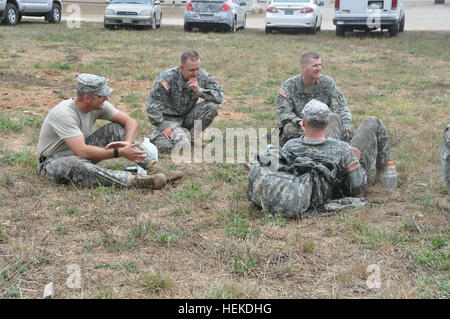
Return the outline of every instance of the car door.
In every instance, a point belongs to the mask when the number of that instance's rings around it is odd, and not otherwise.
[[[23,2],[24,6],[27,12],[46,12],[50,10],[50,5],[51,1],[47,0],[26,0],[24,1]]]

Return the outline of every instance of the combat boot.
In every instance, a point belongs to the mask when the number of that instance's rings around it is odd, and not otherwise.
[[[171,182],[179,179],[183,177],[183,173],[179,171],[171,171],[160,164],[156,161],[153,160],[146,166],[147,174],[150,175],[161,173],[165,175],[167,179],[167,182]]]
[[[439,207],[443,209],[444,210],[450,211],[450,201],[446,198],[440,198],[439,200],[438,198],[438,203]]]
[[[151,189],[156,190],[162,189],[167,183],[167,179],[165,175],[160,173],[156,173],[158,174],[146,175],[133,175],[131,178],[130,187],[139,188],[147,188]]]

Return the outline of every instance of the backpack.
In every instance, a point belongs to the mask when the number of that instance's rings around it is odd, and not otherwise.
[[[249,176],[248,199],[259,207],[271,213],[280,213],[289,218],[305,218],[322,211],[336,212],[346,207],[366,206],[368,202],[364,199],[344,197],[341,187],[342,183],[338,168],[332,163],[318,161],[307,157],[299,157],[289,166],[281,150],[273,149],[257,155],[257,162],[252,165]],[[337,197],[337,200],[330,200]]]

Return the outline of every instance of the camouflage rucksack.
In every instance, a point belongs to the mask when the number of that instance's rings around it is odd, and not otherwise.
[[[252,165],[249,177],[248,199],[260,207],[272,213],[281,213],[290,218],[304,218],[322,211],[335,212],[343,208],[368,205],[366,200],[357,198],[345,198],[344,194],[340,191],[342,183],[337,169],[334,164],[316,161],[306,157],[298,157],[293,164],[288,166],[282,152],[277,149],[273,149],[263,153],[258,154],[256,163]],[[340,198],[337,200],[329,201],[333,198]]]

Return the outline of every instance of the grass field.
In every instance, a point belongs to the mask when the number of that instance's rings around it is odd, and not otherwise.
[[[81,29],[69,29],[65,24],[55,25],[25,21],[16,27],[0,27],[0,296],[4,298],[41,298],[46,283],[55,282],[55,298],[450,298],[449,254],[449,213],[437,208],[436,198],[450,195],[440,177],[440,156],[443,130],[450,121],[449,90],[450,44],[448,32],[405,32],[394,38],[378,33],[336,38],[333,32],[321,32],[316,35],[294,34],[266,34],[257,30],[246,30],[235,33],[184,33],[181,27],[164,26],[158,31],[138,30],[106,31],[101,24],[83,24]],[[246,198],[248,170],[241,164],[178,164],[185,173],[185,178],[161,191],[130,190],[102,187],[91,189],[53,185],[34,174],[38,163],[36,147],[40,126],[49,109],[63,99],[74,96],[76,75],[85,72],[105,75],[114,91],[109,99],[116,107],[131,114],[140,123],[139,138],[147,137],[152,129],[143,109],[148,91],[160,71],[178,65],[181,52],[192,47],[200,53],[203,68],[212,74],[225,88],[225,102],[212,126],[225,132],[226,128],[274,128],[277,123],[274,101],[281,82],[300,72],[299,55],[303,50],[314,49],[322,55],[323,73],[333,77],[346,97],[356,126],[368,115],[378,115],[389,129],[392,153],[399,175],[399,190],[391,192],[373,184],[364,196],[371,204],[371,208],[346,210],[329,217],[314,217],[303,220],[289,220],[259,211]],[[102,162],[105,167],[120,169],[128,162],[121,159]],[[379,289],[368,284],[373,277],[379,277]],[[169,156],[162,156],[162,162],[174,168]]]

